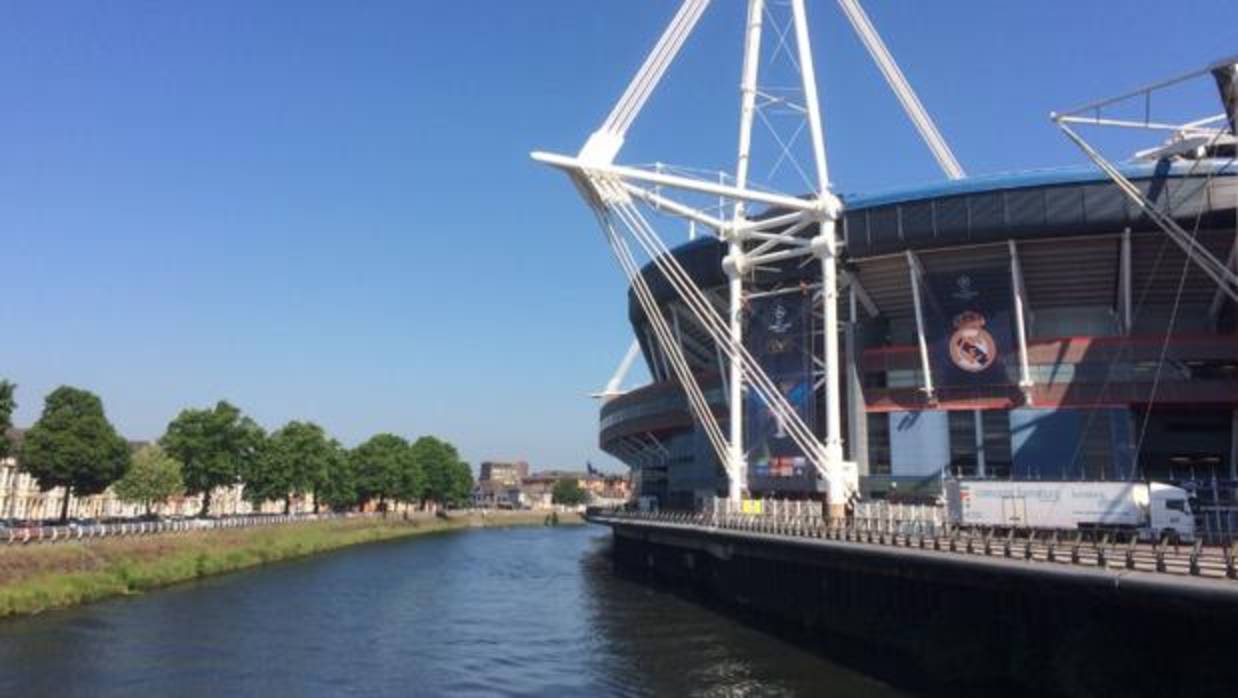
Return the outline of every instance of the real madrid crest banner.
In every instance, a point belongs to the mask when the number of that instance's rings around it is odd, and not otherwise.
[[[929,273],[925,279],[928,290],[924,313],[926,339],[929,345],[934,384],[943,387],[955,385],[1006,385],[1012,382],[1009,369],[1016,353],[1011,321],[1012,298],[1010,270],[1002,265],[948,273]]]
[[[816,416],[813,382],[812,294],[794,292],[750,300],[745,334],[747,347],[805,423],[814,425]],[[745,398],[745,443],[749,466],[750,487],[766,490],[811,488],[816,476],[806,457],[794,443],[786,429],[754,391],[748,391]]]

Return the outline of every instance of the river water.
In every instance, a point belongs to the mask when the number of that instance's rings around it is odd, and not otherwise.
[[[428,696],[876,696],[897,695],[888,686],[833,664],[815,654],[671,594],[615,575],[608,556],[609,530],[574,526],[463,531],[364,546],[179,586],[150,594],[0,623],[0,696],[271,696],[401,695]]]

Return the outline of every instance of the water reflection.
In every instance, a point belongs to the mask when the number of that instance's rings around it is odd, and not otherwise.
[[[607,552],[610,532],[599,528],[566,527],[463,532],[368,546],[179,587],[154,594],[0,623],[0,695],[130,696],[138,694],[196,696],[241,695],[507,695],[688,696],[895,695],[887,686],[833,665],[818,656],[670,594],[614,575]]]

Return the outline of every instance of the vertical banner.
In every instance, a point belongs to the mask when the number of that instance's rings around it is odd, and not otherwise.
[[[927,302],[924,309],[925,333],[929,348],[934,384],[942,387],[1010,384],[1011,380],[1007,368],[1017,366],[1017,349],[1013,334],[1011,315],[1013,298],[1010,270],[1004,266],[991,266],[958,272],[926,274]]]
[[[747,347],[804,422],[811,427],[815,424],[816,412],[813,385],[812,328],[812,294],[803,292],[754,299],[750,302],[746,338]],[[785,426],[753,391],[747,391],[745,399],[745,441],[749,470],[749,488],[755,491],[792,490],[813,491],[817,490],[815,472],[805,456],[790,437]]]

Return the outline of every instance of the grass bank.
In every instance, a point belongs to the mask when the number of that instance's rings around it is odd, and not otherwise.
[[[134,593],[283,560],[297,558],[359,544],[465,528],[542,525],[546,514],[531,512],[494,512],[484,517],[460,514],[444,519],[422,514],[409,520],[347,519],[248,528],[201,531],[90,541],[0,547],[0,618],[37,613]],[[560,515],[560,523],[580,523],[579,515]]]

